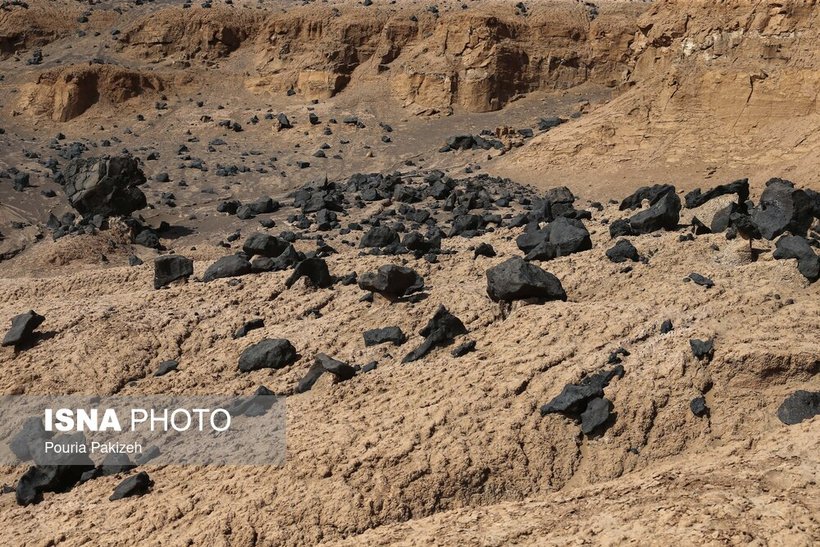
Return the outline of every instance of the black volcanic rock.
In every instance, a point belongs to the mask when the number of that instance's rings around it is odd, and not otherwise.
[[[334,359],[323,353],[316,354],[315,361],[304,377],[298,383],[295,389],[295,393],[303,393],[310,390],[324,373],[329,373],[334,375],[335,379],[339,382],[349,380],[355,376],[356,370],[348,364]]]
[[[640,258],[637,250],[632,243],[627,240],[623,239],[617,242],[614,246],[606,251],[606,255],[611,262],[620,263],[628,261],[637,262]]]
[[[478,256],[491,257],[496,257],[496,252],[493,247],[493,246],[488,243],[481,243],[475,248],[474,253],[474,258],[477,258]]]
[[[437,310],[433,317],[428,323],[418,334],[425,337],[424,341],[417,347],[405,356],[403,360],[404,363],[415,361],[425,356],[436,347],[449,344],[457,336],[466,334],[467,330],[462,321],[441,305]]]
[[[363,333],[364,342],[366,347],[368,347],[385,343],[390,342],[397,346],[403,344],[406,340],[406,336],[399,327],[394,326],[368,330]]]
[[[387,226],[382,225],[371,228],[362,238],[360,242],[360,247],[369,247],[382,248],[399,242],[399,235],[394,229]]]
[[[811,282],[817,281],[820,276],[820,259],[804,237],[798,236],[784,236],[779,239],[776,244],[776,248],[772,256],[776,259],[797,259],[798,263],[798,271]]]
[[[380,267],[377,272],[368,272],[363,274],[358,277],[358,285],[361,289],[379,293],[388,298],[397,298],[417,292],[424,288],[424,279],[412,269],[407,267],[394,265],[386,265]]]
[[[470,353],[474,351],[476,347],[476,340],[471,340],[461,344],[452,350],[451,355],[456,358],[459,358]]]
[[[185,257],[178,255],[165,255],[156,258],[154,262],[154,288],[159,289],[178,279],[186,279],[193,274],[193,261]]]
[[[561,413],[578,419],[586,408],[588,403],[594,399],[603,397],[603,390],[614,377],[623,377],[624,369],[622,365],[617,365],[611,369],[586,376],[578,384],[567,384],[559,395],[541,407],[540,412],[542,416],[552,413]]]
[[[235,339],[243,338],[245,336],[252,330],[258,329],[264,327],[264,320],[260,318],[256,318],[246,322],[241,326],[234,332],[233,337]]]
[[[772,240],[786,231],[790,231],[794,235],[805,236],[812,222],[815,205],[811,195],[803,190],[795,189],[792,182],[776,178],[768,181],[766,187],[761,196],[759,206],[751,210],[751,220],[765,239]]]
[[[237,277],[251,273],[252,269],[250,262],[246,259],[238,255],[229,255],[219,259],[207,268],[202,278],[204,282],[209,282],[220,278]]]
[[[709,409],[703,396],[700,396],[695,398],[690,401],[690,409],[693,415],[697,417],[701,417],[705,416],[709,414]]]
[[[137,187],[147,181],[135,157],[121,156],[83,159],[79,158],[71,160],[67,165],[62,175],[63,188],[72,206],[84,216],[101,215],[105,217],[112,216],[126,216],[147,206],[146,195]]]
[[[693,355],[699,360],[703,360],[710,361],[714,354],[714,342],[712,339],[704,341],[697,339],[690,339],[690,345]]]
[[[612,405],[610,401],[603,397],[597,397],[588,402],[585,410],[580,414],[581,422],[581,431],[586,435],[588,435],[606,423],[609,419],[611,412]]]
[[[109,502],[135,496],[141,496],[148,492],[154,484],[147,473],[143,471],[127,478],[120,483],[109,498]]]
[[[11,327],[5,335],[0,346],[5,347],[12,346],[17,347],[31,342],[33,339],[34,330],[38,327],[45,321],[45,317],[38,314],[32,310],[11,318]]]
[[[714,284],[713,280],[700,274],[692,272],[687,276],[689,280],[698,285],[702,286],[706,288],[713,288]]]
[[[26,505],[39,503],[42,499],[42,494],[46,492],[66,492],[79,482],[84,472],[94,469],[94,464],[87,454],[79,453],[67,453],[56,456],[56,460],[48,465],[37,464],[31,467],[18,479],[16,487],[16,500],[19,505]],[[61,444],[67,447],[77,443],[85,443],[85,436],[81,433],[57,436],[53,438],[53,442]],[[32,456],[36,463],[42,453],[43,447],[39,447]]]
[[[641,207],[644,200],[648,200],[651,206],[657,202],[661,197],[668,193],[675,193],[675,187],[668,184],[661,184],[648,187],[641,187],[622,201],[619,207],[621,211],[628,209],[636,209]]]
[[[329,271],[326,261],[322,258],[314,257],[305,259],[297,264],[292,274],[285,282],[286,287],[290,288],[296,281],[302,277],[307,277],[313,286],[319,288],[326,288],[332,286],[334,280]]]
[[[667,191],[658,198],[649,208],[634,215],[629,220],[629,225],[633,233],[638,234],[645,234],[662,229],[671,230],[676,229],[680,218],[681,200],[672,187],[672,189]]]
[[[812,418],[820,413],[820,392],[811,392],[803,390],[798,390],[786,398],[777,410],[777,415],[781,422],[787,425],[793,425]]]
[[[295,362],[298,356],[296,350],[288,340],[284,339],[265,339],[257,343],[247,347],[240,356],[238,367],[241,372],[248,372],[265,368],[279,369]]]
[[[282,254],[290,244],[287,242],[269,234],[261,233],[254,233],[247,238],[243,245],[243,252],[250,258],[254,256],[260,256],[274,258]]]
[[[711,200],[724,195],[737,194],[738,198],[738,203],[742,203],[749,199],[749,182],[747,177],[727,184],[717,186],[704,193],[698,188],[685,195],[685,204],[688,209],[696,208],[706,203]]]
[[[487,292],[492,301],[510,301],[531,298],[542,298],[548,300],[566,300],[567,296],[559,280],[552,274],[515,256],[502,263],[487,270]]]

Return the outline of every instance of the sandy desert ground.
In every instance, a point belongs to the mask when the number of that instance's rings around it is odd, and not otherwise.
[[[816,545],[820,540],[820,282],[820,175],[818,7],[814,1],[493,1],[208,1],[204,3],[34,0],[0,5],[0,333],[28,309],[46,318],[21,343],[0,349],[0,395],[250,395],[261,386],[287,399],[287,460],[283,467],[146,465],[43,493],[36,503],[20,504],[18,483],[28,466],[0,466],[0,525],[7,545]],[[145,201],[130,207],[116,191],[84,197],[72,191],[88,161],[103,157],[132,157],[134,169],[116,180]],[[299,355],[284,366],[239,371],[240,354],[265,339],[288,339]],[[601,389],[563,412],[539,412],[569,385],[583,386],[607,371],[617,371]],[[367,274],[389,265],[411,269],[424,280],[422,290],[372,287]],[[426,339],[422,331],[442,305],[464,325],[459,332],[434,327],[432,350],[410,363],[404,357]],[[352,378],[327,372],[307,391],[298,387],[321,353],[349,365]],[[156,289],[156,258],[190,258],[193,271]],[[144,470],[154,486],[125,499],[109,501],[114,487]],[[364,331],[398,326],[407,340],[365,346]],[[798,391],[808,392],[797,423],[784,424],[782,405]],[[565,297],[547,293],[544,270],[555,276]],[[606,253],[617,244],[637,255],[617,262]],[[260,318],[265,325],[236,338],[237,328]],[[702,204],[691,191],[726,190]],[[691,341],[712,341],[713,350],[697,356]],[[177,361],[177,370],[155,377],[161,362]],[[278,250],[249,252],[252,237]],[[500,266],[514,270],[493,282]]]

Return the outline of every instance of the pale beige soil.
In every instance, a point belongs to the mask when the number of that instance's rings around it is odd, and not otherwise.
[[[194,260],[196,278],[217,258],[235,251],[260,224],[215,213],[219,200],[283,196],[304,183],[368,172],[438,167],[460,177],[468,164],[542,189],[565,184],[586,201],[625,197],[639,185],[666,181],[685,191],[749,176],[756,200],[768,176],[782,176],[817,190],[817,8],[808,2],[601,2],[594,22],[578,1],[528,2],[529,17],[515,16],[514,2],[440,2],[438,20],[425,11],[430,2],[308,4],[239,2],[210,10],[155,4],[114,12],[108,3],[95,7],[83,38],[74,22],[86,5],[33,1],[27,15],[0,11],[0,36],[16,44],[0,56],[0,170],[13,166],[32,172],[33,189],[21,194],[0,179],[0,252],[14,257],[0,262],[0,323],[30,308],[45,316],[41,339],[29,350],[0,352],[0,394],[120,393],[250,394],[259,384],[288,395],[320,351],[355,365],[378,360],[377,370],[335,385],[325,377],[308,393],[288,396],[288,459],[284,467],[145,467],[156,485],[145,497],[107,501],[120,476],[96,479],[30,507],[17,507],[13,494],[0,495],[2,543],[12,545],[661,545],[814,545],[820,543],[820,418],[789,427],[777,420],[777,407],[795,389],[820,390],[820,283],[809,284],[790,260],[772,260],[772,242],[754,242],[760,258],[750,263],[742,240],[728,241],[721,233],[679,243],[680,232],[636,237],[633,244],[650,260],[627,273],[603,255],[612,244],[604,220],[628,216],[609,203],[588,222],[594,249],[541,264],[562,281],[569,301],[515,306],[508,317],[486,296],[486,269],[520,253],[513,241],[522,229],[500,229],[477,239],[447,238],[438,265],[406,257],[358,256],[358,233],[326,238],[340,253],[327,258],[331,273],[339,276],[404,261],[424,276],[430,296],[418,304],[363,303],[356,285],[316,290],[301,282],[286,290],[287,272],[246,275],[236,287],[223,280],[152,289],[154,250],[132,246],[111,232],[53,240],[40,223],[70,209],[59,188],[25,149],[52,158],[49,142],[58,132],[89,145],[114,136],[122,141],[88,154],[159,151],[160,160],[143,162],[147,176],[168,171],[172,183],[151,182],[144,188],[152,207],[140,213],[153,226],[165,219],[181,231],[163,245]],[[605,389],[617,419],[600,437],[584,438],[575,422],[558,415],[540,416],[538,408],[586,373],[600,370],[619,345],[629,350],[624,375]],[[463,320],[478,351],[456,360],[445,347],[410,365],[401,358],[422,339],[417,334],[441,303]],[[487,129],[536,127],[537,119],[555,114],[571,121],[533,139],[507,139],[508,151],[436,152],[448,136]],[[289,338],[302,357],[286,369],[238,373],[237,360],[243,348],[265,337]],[[411,337],[406,345],[364,348],[362,331],[396,324]],[[216,178],[215,163],[258,165],[272,156],[279,158],[267,172]],[[208,172],[179,168],[176,147],[184,143],[210,166]],[[715,359],[707,365],[693,358],[688,340],[715,337]],[[84,73],[99,100],[83,111],[76,81]],[[266,326],[237,341],[231,335],[245,320],[262,316]],[[285,111],[298,125],[280,133],[263,115]],[[693,417],[688,403],[704,389],[711,416]],[[692,271],[711,277],[716,286],[708,290],[682,280]],[[153,370],[166,359],[179,359],[179,371],[156,379]],[[491,242],[499,256],[473,259],[474,245]],[[533,60],[508,75],[510,50]],[[0,484],[13,484],[24,469],[0,468]],[[244,236],[227,250],[217,244],[237,228]],[[288,209],[276,214],[273,235],[287,228]],[[25,65],[35,46],[43,47],[43,65]],[[224,118],[242,123],[241,134],[216,126]],[[177,208],[159,205],[161,191],[176,194]],[[331,144],[327,160],[310,157],[323,141]],[[350,113],[368,126],[359,130],[340,122]],[[351,71],[332,60],[341,50],[356,67]],[[331,137],[321,134],[328,118],[338,118]],[[131,251],[146,261],[141,267],[126,265]],[[309,126],[308,107],[314,108],[323,123]],[[208,142],[218,137],[228,142],[208,154]],[[665,318],[676,325],[671,334],[659,334]],[[380,120],[395,128],[386,144]],[[407,26],[410,15],[419,15],[418,31]],[[351,81],[332,90],[340,74]]]

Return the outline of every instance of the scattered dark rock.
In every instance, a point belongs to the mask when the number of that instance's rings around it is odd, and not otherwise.
[[[177,370],[179,363],[175,360],[168,360],[160,363],[157,370],[154,374],[155,377],[159,377],[169,373],[170,372]]]
[[[258,329],[264,327],[264,320],[260,318],[256,318],[246,322],[241,326],[234,332],[233,337],[235,339],[243,338],[245,336],[252,330]]]
[[[696,208],[715,198],[725,195],[733,194],[737,194],[738,198],[738,203],[742,203],[749,199],[749,184],[748,179],[744,178],[731,183],[717,186],[703,194],[699,187],[685,195],[685,201],[686,207],[690,209]]]
[[[670,332],[674,329],[672,321],[669,319],[665,319],[667,320],[664,320],[661,326],[660,331],[662,334],[666,334]]]
[[[248,237],[243,245],[243,252],[250,258],[254,256],[261,256],[275,258],[282,254],[290,244],[274,236],[263,233],[255,233]]]
[[[610,401],[603,397],[597,397],[588,402],[586,408],[580,415],[581,421],[581,431],[586,435],[588,435],[606,423],[609,419],[611,411],[612,405]]]
[[[699,360],[711,361],[714,354],[714,340],[710,339],[705,341],[697,339],[690,339],[690,346],[694,356]]]
[[[470,353],[474,351],[476,347],[476,341],[471,340],[461,344],[452,350],[451,355],[456,358],[459,358]]]
[[[390,342],[397,346],[401,345],[406,341],[406,337],[400,328],[394,326],[369,330],[364,332],[363,334],[365,346],[368,347],[385,343]]]
[[[690,409],[693,415],[697,417],[701,417],[709,415],[709,409],[703,396],[700,396],[695,398],[690,401]]]
[[[333,283],[333,278],[330,274],[326,261],[321,258],[314,257],[305,259],[297,264],[291,276],[287,279],[285,284],[288,289],[301,277],[307,277],[313,286],[319,288],[325,288],[330,287]]]
[[[487,270],[487,291],[490,298],[494,301],[509,301],[533,298],[552,300],[566,300],[567,296],[559,280],[552,274],[518,257],[513,257],[502,263]]]
[[[803,390],[798,390],[786,398],[777,410],[777,415],[781,422],[787,425],[793,425],[812,418],[820,413],[820,392],[811,392]]]
[[[807,239],[800,236],[784,236],[779,239],[776,244],[776,248],[772,256],[776,259],[797,259],[798,263],[798,271],[811,282],[817,281],[820,276],[820,258],[811,247]]]
[[[611,369],[586,376],[577,384],[568,384],[563,388],[562,392],[548,403],[542,406],[540,410],[542,416],[552,413],[561,413],[579,419],[591,400],[603,397],[603,390],[614,377],[623,377],[624,369],[622,365],[617,365]]]
[[[495,257],[496,253],[492,245],[488,243],[481,243],[475,248],[474,253],[474,258],[477,258],[478,256],[491,257]]]
[[[11,327],[4,337],[0,345],[3,347],[14,346],[15,348],[32,342],[34,338],[34,330],[38,327],[45,321],[45,317],[38,314],[32,310],[11,318]]]
[[[607,364],[618,364],[622,362],[622,358],[630,355],[629,351],[622,347],[620,347],[610,353],[608,357]]]
[[[159,289],[178,279],[186,279],[193,274],[193,261],[185,257],[177,255],[165,255],[156,258],[154,262],[154,288]]]
[[[399,243],[399,235],[395,230],[387,226],[381,226],[375,226],[368,231],[362,238],[360,243],[360,247],[371,247],[380,248]]]
[[[616,245],[606,251],[606,255],[609,259],[611,261],[615,263],[620,263],[628,261],[636,262],[640,260],[640,257],[637,250],[632,243],[627,240],[623,239],[616,242]]]
[[[698,285],[708,288],[713,288],[714,284],[713,280],[700,274],[694,272],[687,275],[688,279]]]
[[[318,353],[314,363],[308,371],[306,375],[300,380],[295,389],[295,393],[303,393],[311,389],[318,379],[326,372],[333,374],[337,382],[349,380],[355,376],[356,370],[351,366],[345,363],[332,358],[323,353]]]
[[[117,486],[112,494],[109,498],[110,502],[134,496],[141,496],[148,492],[154,483],[146,472],[142,471],[125,479]]]
[[[219,259],[207,268],[202,278],[204,282],[209,282],[220,278],[237,277],[251,273],[252,270],[250,262],[244,257],[237,255],[229,255]]]
[[[679,197],[675,192],[673,186],[671,189],[662,194],[649,208],[636,214],[629,219],[629,225],[632,232],[636,234],[645,234],[662,229],[671,230],[676,230],[680,217],[681,202]]]
[[[62,454],[59,458],[59,463],[51,465],[36,465],[31,467],[18,479],[16,487],[16,500],[19,505],[26,505],[39,503],[42,499],[42,494],[46,492],[66,492],[79,482],[83,473],[94,468],[93,461],[85,454]],[[77,443],[85,442],[85,437],[81,432],[71,435],[63,435],[53,441],[67,446]],[[35,453],[33,456],[36,462],[38,457]]]
[[[814,203],[812,197],[806,191],[795,189],[793,183],[779,178],[773,178],[766,183],[766,187],[761,196],[759,206],[751,210],[751,222],[755,225],[762,237],[768,240],[772,240],[786,231],[790,232],[794,235],[805,236],[814,216]]]
[[[388,298],[399,298],[419,291],[424,288],[424,279],[412,269],[407,267],[394,265],[386,265],[379,268],[377,272],[368,272],[359,276],[358,285],[361,289],[379,293]]]
[[[661,197],[670,192],[675,193],[675,187],[668,184],[662,184],[660,185],[654,185],[650,187],[641,187],[622,201],[619,207],[621,211],[628,209],[636,209],[641,207],[644,200],[648,200],[650,205],[655,204]]]
[[[147,203],[145,195],[137,186],[146,182],[145,176],[139,167],[137,160],[130,156],[109,157],[84,159],[80,158],[71,160],[67,165],[62,175],[63,188],[72,206],[82,214],[86,216],[98,214],[104,216],[126,216],[135,211],[146,207]]]
[[[265,339],[246,348],[240,355],[238,369],[243,372],[248,372],[265,368],[280,369],[295,362],[298,356],[296,350],[288,340],[284,339]]]
[[[437,346],[446,345],[452,342],[455,337],[467,333],[467,330],[462,321],[452,314],[442,305],[440,305],[434,316],[420,332],[420,335],[425,337],[425,340],[416,348],[406,355],[403,361],[405,363],[417,360],[425,356]]]

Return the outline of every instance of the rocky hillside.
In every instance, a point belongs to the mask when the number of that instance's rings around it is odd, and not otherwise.
[[[670,175],[692,174],[699,178],[757,175],[762,178],[785,173],[813,184],[818,182],[814,159],[819,148],[817,96],[819,56],[812,44],[818,40],[818,10],[814,1],[758,2],[735,0],[717,3],[668,0],[654,3],[636,22],[635,34],[628,47],[629,91],[584,117],[535,139],[530,146],[505,160],[507,171],[526,169],[535,177],[553,177],[556,172],[582,175],[587,170],[603,171],[615,181],[629,179],[644,182]]]

